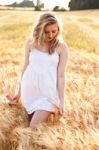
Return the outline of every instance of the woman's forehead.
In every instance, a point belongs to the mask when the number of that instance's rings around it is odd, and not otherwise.
[[[56,29],[54,30],[58,29],[58,25],[56,24],[49,24],[51,25],[47,25],[45,28],[45,30],[51,30]]]

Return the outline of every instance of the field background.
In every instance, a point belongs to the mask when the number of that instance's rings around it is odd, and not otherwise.
[[[65,73],[66,77],[65,97],[66,107],[65,118],[61,119],[61,125],[57,120],[54,126],[58,131],[53,135],[54,140],[56,138],[56,134],[59,134],[60,140],[61,142],[55,146],[55,142],[53,139],[53,143],[49,144],[47,149],[51,150],[50,146],[53,145],[52,149],[74,150],[99,150],[99,10],[87,10],[85,11],[59,12],[56,14],[62,19],[64,28],[63,31],[63,37],[69,48],[69,56],[67,68]],[[6,100],[5,96],[8,94],[14,95],[17,91],[19,82],[20,82],[21,72],[23,67],[24,59],[24,44],[28,37],[32,36],[32,32],[36,19],[41,12],[30,11],[14,10],[0,10],[0,102],[4,102]],[[18,130],[20,134],[22,130]],[[51,129],[54,127],[50,127]],[[38,150],[39,148],[35,149]]]

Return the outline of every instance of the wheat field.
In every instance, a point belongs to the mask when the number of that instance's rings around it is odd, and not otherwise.
[[[15,105],[10,105],[6,103],[6,94],[14,95],[17,91],[21,76],[21,72],[23,67],[24,61],[24,46],[25,42],[32,34],[33,27],[35,23],[36,19],[41,12],[28,11],[16,10],[0,10],[0,150],[52,150],[99,150],[99,16],[99,10],[73,11],[61,12],[57,12],[57,14],[61,19],[63,23],[63,37],[69,48],[69,57],[67,66],[65,74],[66,79],[65,88],[65,114],[64,118],[60,118],[57,111],[49,117],[47,122],[39,125],[36,129],[32,129],[28,128],[29,123],[27,113],[23,107],[17,104]]]

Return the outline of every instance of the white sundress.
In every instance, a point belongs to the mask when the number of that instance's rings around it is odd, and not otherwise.
[[[29,64],[23,74],[21,82],[21,100],[22,104],[25,108],[27,110],[28,114],[30,114],[37,110],[44,110],[48,111],[53,112],[54,108],[59,106],[60,101],[57,88],[57,69],[59,60],[59,56],[57,52],[56,51],[52,54],[50,56],[47,52],[43,52],[37,49],[33,49],[30,53],[29,60]]]

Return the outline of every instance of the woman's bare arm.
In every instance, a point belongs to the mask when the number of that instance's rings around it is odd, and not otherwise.
[[[67,63],[68,55],[68,48],[65,44],[61,44],[60,47],[60,57],[58,67],[58,80],[57,87],[58,85],[58,90],[60,101],[61,104],[64,105],[64,95],[65,81],[65,72]]]

